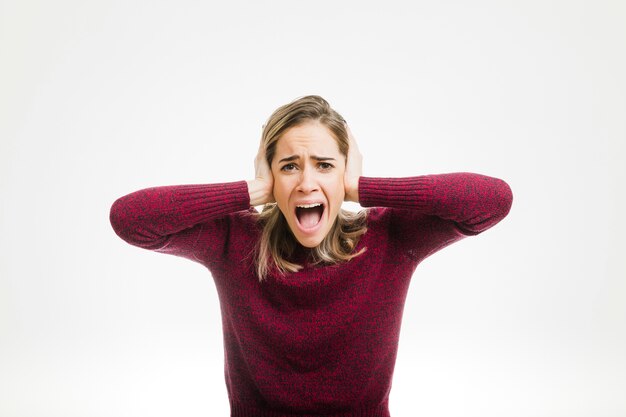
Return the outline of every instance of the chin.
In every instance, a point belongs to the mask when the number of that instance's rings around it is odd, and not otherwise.
[[[323,237],[321,238],[298,238],[296,235],[296,240],[303,246],[311,249],[317,247],[323,241]]]

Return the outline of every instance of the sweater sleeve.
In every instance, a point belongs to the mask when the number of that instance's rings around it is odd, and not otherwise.
[[[116,234],[129,244],[142,248],[189,258],[199,262],[197,251],[201,249],[195,247],[201,233],[209,239],[203,243],[216,247],[214,251],[219,251],[218,245],[225,240],[223,235],[228,232],[218,220],[231,213],[249,209],[250,205],[247,184],[244,180],[230,183],[165,186],[142,189],[121,197],[114,202],[110,210],[110,222]]]
[[[381,178],[361,177],[359,181],[359,192],[360,204],[364,207],[387,207],[392,209],[391,226],[399,234],[403,240],[412,241],[421,249],[421,256],[427,256],[448,245],[467,236],[477,235],[498,223],[509,213],[513,198],[512,192],[508,184],[500,179],[478,174],[461,172],[433,175],[429,175],[401,178]]]

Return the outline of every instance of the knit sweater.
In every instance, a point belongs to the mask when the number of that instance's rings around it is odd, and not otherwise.
[[[245,182],[167,186],[144,189],[119,198],[111,207],[110,220],[116,233],[128,243],[143,248],[187,258],[207,267],[215,282],[221,307],[225,361],[225,375],[232,417],[292,417],[296,416],[389,417],[388,400],[398,345],[404,303],[412,274],[423,259],[458,240],[487,230],[507,215],[513,202],[509,185],[499,179],[467,172],[401,178],[360,177],[359,184],[360,205],[367,209],[367,230],[354,250],[367,249],[364,253],[347,262],[335,265],[315,265],[308,262],[306,247],[299,247],[293,259],[304,266],[301,271],[284,276],[272,275],[260,282],[255,271],[254,249],[260,234]]]

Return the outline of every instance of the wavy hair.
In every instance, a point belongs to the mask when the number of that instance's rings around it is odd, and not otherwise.
[[[316,121],[328,128],[337,143],[340,153],[347,157],[349,146],[348,134],[345,119],[333,109],[326,100],[319,96],[309,95],[300,98],[275,110],[263,127],[261,143],[264,148],[267,161],[270,166],[276,151],[277,142],[288,129],[310,121]],[[264,206],[258,217],[262,230],[256,253],[256,268],[259,279],[263,280],[272,269],[283,275],[301,270],[302,266],[288,260],[293,254],[299,243],[291,231],[285,218],[275,202]],[[366,212],[363,210],[357,213],[341,209],[330,230],[320,244],[311,250],[312,264],[335,264],[348,261],[364,252],[366,248],[354,253],[358,240],[366,231]]]

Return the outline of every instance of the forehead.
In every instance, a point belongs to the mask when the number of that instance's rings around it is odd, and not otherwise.
[[[281,136],[276,145],[276,153],[280,155],[287,154],[297,154],[305,151],[320,156],[335,156],[340,154],[339,148],[336,140],[328,128],[319,122],[308,122],[290,128]]]

